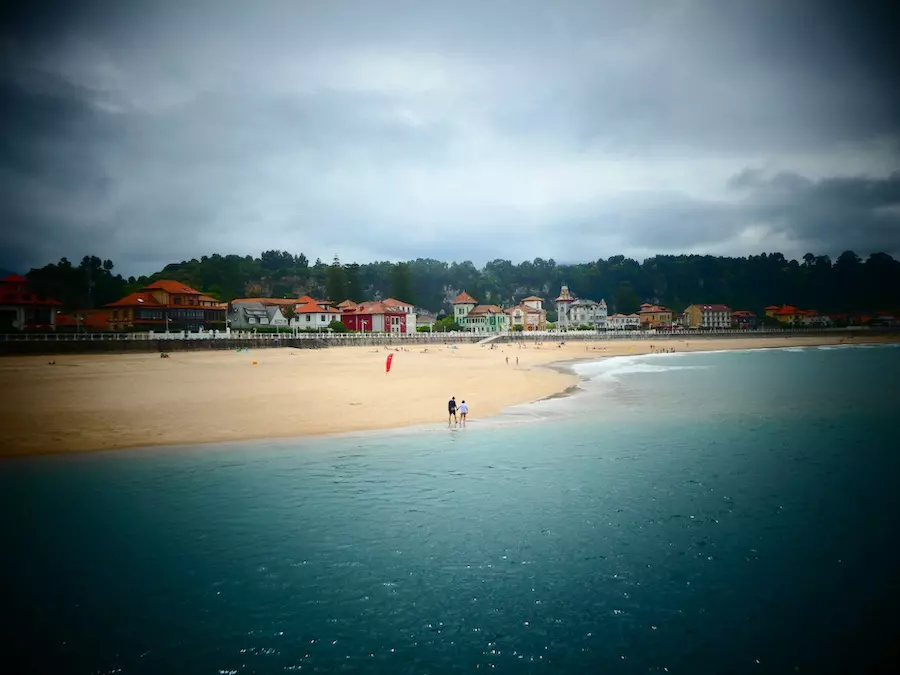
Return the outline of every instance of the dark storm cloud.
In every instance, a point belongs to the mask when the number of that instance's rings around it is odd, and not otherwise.
[[[839,8],[818,2],[674,2],[446,3],[392,2],[43,3],[23,6],[0,22],[0,114],[5,132],[0,144],[0,219],[4,231],[0,267],[26,268],[66,255],[111,257],[125,273],[152,272],[168,262],[219,251],[246,254],[277,247],[328,259],[336,252],[346,259],[429,257],[484,260],[496,257],[577,259],[611,255],[704,250],[739,254],[788,245],[833,254],[847,248],[897,251],[896,201],[900,102],[891,69],[900,59],[889,16],[875,5]],[[577,251],[562,231],[581,237]]]
[[[839,177],[813,181],[793,173],[780,173],[768,178],[760,171],[747,170],[733,177],[729,184],[735,189],[746,191],[747,197],[740,207],[748,219],[769,224],[772,230],[792,240],[822,250],[839,252],[848,249],[870,252],[900,253],[900,172],[895,172],[883,180],[864,177]]]

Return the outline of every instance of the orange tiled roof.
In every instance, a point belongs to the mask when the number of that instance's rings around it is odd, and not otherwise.
[[[149,292],[138,291],[130,294],[116,301],[103,305],[106,307],[129,307],[144,306],[162,307],[166,306],[157,301],[155,297]]]
[[[154,282],[142,288],[141,290],[162,290],[168,293],[173,294],[201,295],[200,292],[182,283],[177,281],[161,279]]]
[[[256,298],[241,298],[232,300],[232,303],[240,303],[257,302],[264,305],[268,305],[291,306],[299,303],[304,304],[304,298],[299,299],[287,298],[268,298],[258,297]],[[316,302],[311,299],[307,298],[307,301]]]
[[[451,304],[477,304],[477,301],[470,295],[467,292],[463,291],[455,298]]]
[[[535,296],[530,296],[523,299],[522,302],[534,301],[538,301],[543,302],[543,298],[542,298]]]
[[[40,297],[38,294],[28,288],[29,283],[28,279],[17,274],[9,274],[1,280],[0,291],[0,303],[9,305],[44,306],[56,306],[64,304],[59,301],[53,299]]]
[[[202,295],[202,293],[198,299],[198,300],[202,302],[209,302],[218,303],[221,302],[217,299],[207,295]]]
[[[296,314],[318,313],[325,313],[340,314],[342,311],[331,308],[323,308],[320,304],[313,302],[308,302],[298,306],[294,309]]]
[[[354,301],[347,299],[337,305],[338,308],[342,309],[350,309],[354,308],[358,306]]]
[[[405,312],[397,307],[390,306],[381,301],[361,302],[356,308],[350,309],[345,309],[343,313],[350,314],[354,313],[363,315],[378,314],[405,314]]]
[[[398,307],[401,306],[405,307],[407,306],[411,306],[411,303],[401,301],[391,297],[381,300],[387,306],[394,306]]]

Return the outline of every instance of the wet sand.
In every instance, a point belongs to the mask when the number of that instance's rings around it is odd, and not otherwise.
[[[248,352],[220,351],[174,353],[166,360],[155,354],[0,358],[0,384],[5,394],[0,416],[0,456],[70,452],[318,435],[446,422],[446,404],[451,395],[468,402],[471,422],[497,413],[510,406],[563,394],[578,381],[569,369],[545,367],[569,361],[651,353],[661,348],[674,348],[675,352],[807,346],[874,341],[869,338],[811,337],[694,338],[686,340],[597,341],[547,342],[522,348],[514,344],[444,346],[414,346],[394,353],[391,373],[385,374],[385,347],[341,347],[313,350],[284,348],[252,350]]]

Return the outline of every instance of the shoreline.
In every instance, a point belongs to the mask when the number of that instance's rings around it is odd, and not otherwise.
[[[181,353],[162,360],[156,355],[92,355],[56,358],[56,365],[48,367],[47,357],[11,357],[0,362],[0,387],[17,394],[0,414],[5,433],[0,440],[0,458],[120,450],[131,450],[253,441],[334,437],[444,425],[448,394],[471,400],[472,421],[488,420],[514,407],[578,395],[581,379],[573,367],[577,363],[602,361],[610,358],[691,353],[832,346],[838,348],[900,342],[900,335],[848,339],[832,337],[696,338],[686,341],[660,340],[661,348],[676,346],[676,352],[655,352],[649,340],[591,344],[583,341],[523,347],[511,342],[491,348],[479,345],[429,346],[399,350],[369,347],[337,347],[330,350],[259,350],[252,352]],[[395,353],[392,373],[384,374],[385,354]]]

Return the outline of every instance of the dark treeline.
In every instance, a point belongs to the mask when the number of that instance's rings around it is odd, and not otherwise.
[[[27,273],[38,292],[59,299],[69,308],[99,307],[161,277],[178,280],[224,301],[247,296],[288,297],[306,294],[338,301],[348,298],[359,301],[395,296],[437,313],[450,309],[450,301],[461,290],[466,290],[480,301],[504,305],[533,294],[552,300],[564,282],[576,296],[608,302],[611,311],[635,312],[641,302],[661,303],[679,312],[691,303],[724,303],[734,308],[759,312],[769,304],[790,304],[823,312],[868,312],[900,309],[900,263],[885,253],[876,253],[863,260],[850,250],[833,261],[827,256],[806,255],[800,260],[787,260],[780,252],[739,258],[692,255],[654,256],[641,263],[620,255],[587,263],[566,265],[538,258],[516,264],[506,260],[493,260],[480,269],[470,262],[447,263],[427,258],[401,263],[342,264],[336,257],[330,264],[319,260],[311,263],[304,255],[272,250],[255,257],[217,254],[170,265],[150,277],[126,278],[113,274],[113,262],[88,255],[76,266],[65,259]]]

